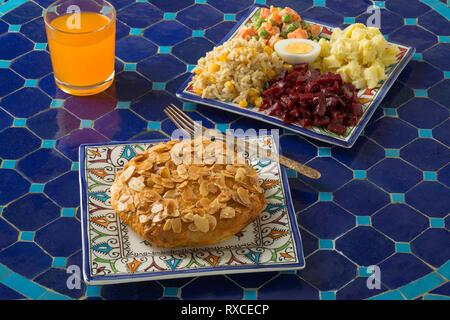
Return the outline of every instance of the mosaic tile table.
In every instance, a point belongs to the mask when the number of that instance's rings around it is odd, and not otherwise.
[[[139,140],[167,137],[175,128],[162,111],[167,104],[174,103],[207,126],[220,128],[266,128],[266,124],[202,106],[179,101],[174,94],[200,56],[214,47],[254,1],[246,0],[197,0],[153,1],[117,0],[111,1],[118,10],[115,85],[106,92],[90,98],[71,97],[55,88],[42,15],[51,0],[0,0],[0,299],[7,299],[272,299],[450,299],[450,164],[450,125],[449,114],[450,90],[450,11],[445,1],[431,0],[344,1],[330,0],[267,1],[278,6],[290,5],[303,16],[338,25],[367,21],[366,7],[374,3],[381,8],[382,32],[390,39],[416,47],[417,54],[400,76],[352,149],[334,147],[281,130],[282,153],[320,170],[324,176],[316,182],[289,172],[289,181],[305,252],[306,268],[298,272],[291,271],[202,277],[100,286],[81,285],[81,289],[68,289],[66,267],[81,264],[81,247],[77,151],[79,144],[123,140]],[[371,264],[379,266],[381,274],[381,289],[367,289],[368,268]]]

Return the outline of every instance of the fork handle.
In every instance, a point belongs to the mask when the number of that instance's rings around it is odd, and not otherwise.
[[[321,178],[321,173],[318,171],[310,167],[293,160],[282,155],[278,155],[279,161],[279,163],[286,167],[296,171],[297,172],[301,174],[310,178],[317,179]]]
[[[320,172],[306,165],[300,163],[294,160],[280,154],[273,156],[270,150],[265,157],[272,161],[278,162],[284,166],[293,170],[303,175],[313,179],[318,179],[322,176]],[[252,150],[256,150],[256,146],[251,145],[248,141],[240,141],[240,143],[243,143],[245,147]],[[232,137],[235,142],[235,146],[239,146],[239,142],[236,137]],[[226,135],[222,133],[223,136],[227,136]]]

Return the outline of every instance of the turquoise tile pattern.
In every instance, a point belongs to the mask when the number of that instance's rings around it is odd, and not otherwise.
[[[322,178],[316,181],[305,178],[292,171],[287,171],[305,253],[306,268],[302,270],[161,280],[124,286],[92,286],[81,283],[69,288],[67,280],[71,273],[80,272],[81,252],[77,149],[81,143],[94,143],[115,140],[138,140],[169,137],[174,127],[162,110],[166,105],[174,103],[208,126],[222,131],[231,128],[265,128],[264,123],[178,100],[174,94],[194,67],[197,59],[213,47],[243,15],[251,4],[272,4],[272,0],[238,1],[175,0],[170,2],[148,0],[110,1],[118,9],[116,73],[116,83],[104,93],[91,97],[71,97],[56,88],[49,66],[48,49],[42,21],[42,13],[47,0],[0,0],[0,181],[0,285],[9,289],[0,291],[0,299],[134,299],[191,299],[218,298],[253,300],[269,298],[284,299],[381,299],[388,300],[421,299],[426,300],[449,299],[450,263],[450,185],[449,114],[450,88],[448,63],[449,23],[450,11],[444,0],[351,1],[351,6],[345,1],[329,0],[281,1],[297,10],[302,16],[344,26],[349,23],[365,21],[367,6],[373,3],[381,9],[382,30],[387,38],[420,48],[390,91],[353,148],[348,150],[307,139],[280,129],[282,153],[321,170]],[[19,98],[26,87],[45,104],[22,111]],[[42,54],[48,59],[35,70],[14,70],[15,61],[24,61]],[[371,289],[366,285],[376,271],[372,266],[379,266],[381,289]],[[151,19],[141,19],[144,12],[152,13]],[[419,110],[415,105],[430,106],[431,110]],[[129,46],[140,47],[139,53]]]

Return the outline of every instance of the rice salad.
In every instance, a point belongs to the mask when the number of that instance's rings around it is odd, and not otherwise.
[[[222,101],[235,103],[242,107],[246,107],[250,104],[257,106],[261,106],[262,100],[261,95],[268,80],[278,75],[282,68],[286,66],[280,56],[262,41],[254,39],[247,40],[240,38],[234,38],[227,41],[222,45],[216,47],[211,51],[207,53],[205,57],[199,58],[197,66],[192,70],[195,74],[190,84],[195,93],[207,99],[216,99]]]

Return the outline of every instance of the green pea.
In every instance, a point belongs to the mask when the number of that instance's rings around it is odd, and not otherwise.
[[[255,13],[252,19],[254,20],[255,19],[260,17],[261,9],[258,9]]]
[[[256,35],[252,37],[254,38],[254,39],[258,41],[259,40],[259,36]]]
[[[296,30],[298,26],[294,23],[292,23],[288,25],[285,31],[288,33],[292,32]]]
[[[261,26],[264,21],[262,18],[258,17],[255,21],[254,23],[255,29],[257,29]]]
[[[265,38],[268,36],[268,32],[264,29],[260,29],[258,33],[259,36]]]
[[[280,34],[281,37],[286,38],[287,38],[288,33],[285,31],[281,31]]]
[[[307,29],[308,25],[303,19],[301,22],[301,25],[302,29]]]
[[[271,26],[276,26],[277,25],[275,21],[273,19],[269,19],[269,22],[273,25]]]
[[[292,19],[291,15],[287,14],[285,14],[284,16],[283,14],[282,21],[284,23],[289,23],[293,20]]]

